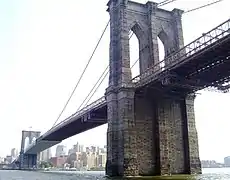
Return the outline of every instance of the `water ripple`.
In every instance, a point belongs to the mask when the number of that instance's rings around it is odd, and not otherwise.
[[[39,172],[19,171],[11,171],[3,170],[5,171],[0,171],[0,180],[106,180],[104,172]],[[155,178],[157,177],[151,178],[147,178],[153,180],[155,179],[168,180],[170,179],[179,180],[230,180],[230,169],[228,168],[222,168],[220,169],[207,169],[203,170],[204,174],[197,176],[189,176],[165,177]],[[143,179],[141,178],[134,178],[137,179]],[[115,179],[118,180],[122,180],[120,179]]]

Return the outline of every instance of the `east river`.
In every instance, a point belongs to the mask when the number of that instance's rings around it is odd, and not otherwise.
[[[61,171],[57,172],[42,172],[22,171],[14,171],[0,170],[0,180],[106,180],[104,172],[71,172],[73,171],[65,172]],[[173,178],[165,178],[163,177],[159,179],[177,179],[184,180],[182,179],[197,180],[230,180],[230,168],[210,168],[208,169],[203,169],[203,174],[198,176],[192,177],[192,176]],[[157,179],[155,178],[151,178],[152,180]],[[136,178],[139,179],[141,178]]]

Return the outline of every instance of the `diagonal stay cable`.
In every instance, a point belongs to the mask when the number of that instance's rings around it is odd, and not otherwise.
[[[88,94],[84,100],[78,108],[77,111],[79,111],[84,103],[85,103],[87,99],[93,91],[94,89],[100,81],[102,77],[103,79],[104,81],[105,76],[104,79],[103,76],[104,76],[105,72],[107,76],[108,72],[106,73],[107,69],[108,71],[109,66],[108,65],[101,75],[97,81],[94,85],[93,87]]]
[[[96,45],[96,46],[93,51],[83,71],[79,79],[72,92],[65,105],[58,117],[54,123],[52,127],[53,127],[60,118],[63,113],[65,110],[75,91],[78,86],[80,83],[83,76],[86,71],[86,70],[92,59],[101,41],[103,36],[104,36],[106,30],[108,26],[110,21],[109,20],[105,27]]]
[[[107,72],[104,76],[101,81],[93,92],[90,97],[85,104],[85,107],[87,105],[97,91],[107,76],[109,72],[108,70]]]
[[[85,104],[85,107],[87,105],[96,92],[100,86],[107,76],[109,72],[108,70],[107,72],[104,76],[100,83],[99,83],[97,87],[94,91],[92,95],[90,97]],[[137,62],[138,62],[139,58],[138,58],[131,67],[132,69],[134,67]],[[107,68],[108,68],[108,67],[107,66]]]
[[[95,87],[96,87],[96,89],[94,91],[93,90],[94,88],[92,88],[90,92],[92,92],[93,91],[93,93],[92,93],[90,97],[87,101],[84,106],[86,106],[92,98],[97,91],[101,85],[103,81],[104,81],[107,76],[109,72],[109,71],[106,70],[108,70],[109,66],[107,66],[107,67],[104,71],[100,77],[97,82],[98,82],[100,81],[100,78],[101,80],[102,81],[97,85],[98,84],[97,83],[93,86]],[[131,67],[132,69],[134,67],[137,62],[138,62],[139,58],[138,58]],[[89,93],[85,99],[84,101],[86,101],[87,97],[89,97],[90,93]],[[81,110],[80,109],[80,107],[79,107],[77,111]],[[104,72],[105,72],[107,71],[107,73],[105,75]],[[101,77],[102,77],[103,77],[102,80]],[[97,87],[96,86],[96,85],[98,86]],[[103,76],[104,74],[104,77]]]
[[[106,71],[108,70],[109,66],[110,65],[108,65],[99,78],[90,91],[86,97],[78,108],[77,111],[80,110],[84,103],[87,104],[89,101],[86,102],[87,99],[93,91],[94,89],[100,81],[100,80],[103,76]],[[129,35],[129,41],[131,39],[134,34],[134,32],[129,33],[130,37]],[[138,59],[131,68],[134,66],[139,59]],[[107,72],[105,76],[107,76],[108,72]],[[104,77],[102,81],[106,78]],[[102,82],[101,82],[99,86],[100,86]],[[91,96],[89,100],[92,98]],[[97,90],[99,88],[98,86]]]

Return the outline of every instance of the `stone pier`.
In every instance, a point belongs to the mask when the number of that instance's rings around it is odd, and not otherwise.
[[[40,136],[41,132],[37,131],[27,131],[23,130],[22,133],[21,148],[19,158],[19,169],[31,169],[35,167],[36,169],[37,165],[37,154],[26,154],[24,153],[26,149],[26,148],[33,143],[33,141],[37,141],[35,140]],[[26,146],[26,139],[27,141],[27,147]]]
[[[149,67],[159,62],[159,54],[157,38],[158,36],[164,44],[166,57],[177,50],[184,46],[181,20],[182,10],[176,9],[169,11],[164,10],[157,7],[157,3],[149,2],[142,4],[126,0],[110,0],[108,3],[108,11],[110,15],[110,67],[109,86],[106,90],[107,112],[108,116],[107,149],[106,175],[111,176],[125,176],[181,174],[193,174],[202,172],[199,157],[197,131],[196,131],[194,115],[194,96],[190,96],[174,95],[167,91],[159,93],[148,87],[143,87],[141,89],[135,89],[131,80],[132,78],[130,65],[129,42],[129,32],[132,31],[137,37],[139,41],[140,74],[144,73]],[[171,62],[165,62],[166,65]]]

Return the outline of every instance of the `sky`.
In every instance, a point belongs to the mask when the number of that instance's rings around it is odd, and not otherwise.
[[[94,48],[105,26],[109,19],[109,15],[106,11],[107,0],[102,0],[98,1],[92,0],[83,1],[69,0],[0,0],[0,121],[0,156],[5,156],[10,153],[11,148],[15,148],[20,149],[22,130],[38,130],[44,133],[52,126],[70,95]],[[198,131],[200,154],[201,159],[214,159],[221,162],[225,156],[230,155],[229,132],[230,123],[229,114],[230,93],[223,94],[213,92],[201,91],[195,101],[196,126]],[[226,0],[212,6],[185,14],[182,17],[185,45],[186,44],[225,21],[229,18],[229,13],[230,1]],[[75,112],[101,74],[107,66],[109,61],[109,31],[107,30],[100,44],[96,53],[72,99],[60,119],[62,120]],[[107,124],[70,138],[61,143],[65,145],[69,148],[77,142],[86,145],[97,145],[102,146],[106,144],[106,136]],[[178,0],[161,8],[169,10],[175,8],[179,8],[185,11],[213,1],[211,0]],[[138,44],[134,36],[130,41],[131,49],[131,65],[138,57],[137,50]],[[95,100],[103,95],[108,84],[107,78],[95,95],[92,100]],[[133,74],[137,73],[138,66],[133,69]],[[137,0],[136,2],[145,3],[145,0]]]

